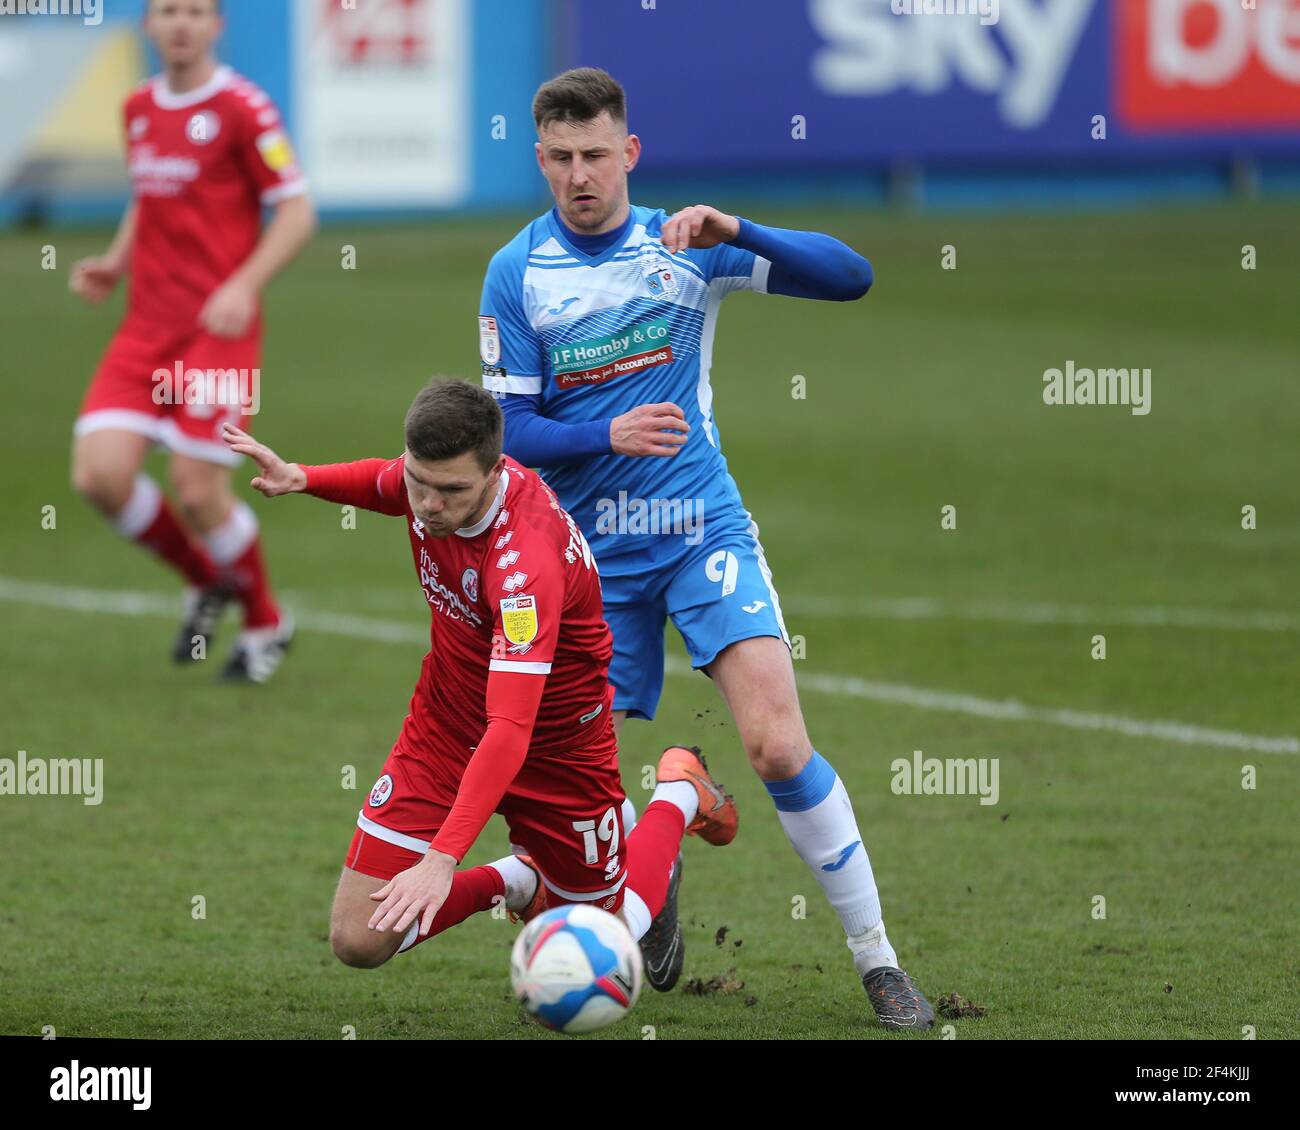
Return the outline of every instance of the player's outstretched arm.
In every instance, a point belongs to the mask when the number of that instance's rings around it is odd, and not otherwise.
[[[870,261],[839,240],[826,234],[762,226],[739,216],[731,216],[705,205],[696,205],[682,210],[665,222],[660,237],[666,248],[674,253],[689,248],[709,248],[725,242],[741,250],[753,253],[771,262],[766,288],[769,293],[833,301],[851,301],[865,296],[875,279]]]
[[[304,465],[286,462],[268,447],[233,425],[223,424],[223,438],[234,452],[251,457],[258,465],[260,474],[249,484],[270,498],[287,493],[305,493],[327,500],[394,516],[405,515],[404,459],[400,456],[394,459],[375,458],[328,465]]]
[[[303,492],[307,486],[307,475],[298,464],[285,462],[274,451],[231,423],[227,422],[223,424],[222,437],[232,451],[252,458],[259,468],[259,474],[251,480],[250,485],[268,498],[290,493]]]
[[[85,258],[74,263],[70,273],[69,288],[73,294],[92,304],[99,303],[111,295],[118,282],[126,273],[135,232],[138,206],[133,200],[125,211],[113,240],[104,255]]]

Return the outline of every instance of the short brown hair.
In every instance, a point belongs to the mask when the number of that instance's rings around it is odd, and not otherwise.
[[[547,125],[557,122],[585,123],[595,119],[606,110],[614,122],[627,127],[626,95],[622,86],[607,72],[598,68],[577,68],[565,72],[541,86],[534,97],[532,107],[535,124],[539,132]]]
[[[435,379],[417,394],[405,418],[404,430],[406,449],[419,460],[442,461],[473,451],[483,472],[490,471],[501,455],[503,439],[503,417],[496,400],[482,388],[464,381]]]

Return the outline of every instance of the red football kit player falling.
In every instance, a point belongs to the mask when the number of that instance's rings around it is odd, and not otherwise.
[[[323,466],[286,464],[267,448],[234,429],[226,430],[233,449],[254,458],[262,473],[252,484],[269,495],[298,491],[403,519],[419,581],[431,615],[430,643],[402,730],[360,814],[346,859],[344,879],[368,877],[366,891],[384,905],[365,907],[371,928],[402,933],[376,952],[355,940],[340,945],[336,902],[335,952],[350,964],[373,965],[501,901],[525,918],[560,903],[585,902],[624,916],[635,936],[642,936],[662,907],[684,829],[710,836],[730,818],[734,835],[734,805],[712,782],[698,783],[677,768],[686,764],[707,780],[693,753],[674,749],[665,754],[656,794],[634,829],[626,829],[607,671],[613,642],[603,618],[599,576],[584,537],[538,475],[500,454],[482,481],[482,500],[461,527],[431,526],[429,497],[455,489],[440,472],[475,466],[472,455],[441,463],[404,456]],[[444,898],[403,900],[402,885],[429,860],[461,861],[495,811],[505,818],[516,856],[452,874]],[[497,405],[480,389],[453,381],[471,397],[485,397],[492,413]]]
[[[565,899],[589,901],[608,909],[618,904],[627,877],[621,811],[623,801],[606,674],[613,643],[602,613],[598,577],[584,540],[537,475],[507,459],[487,513],[475,525],[436,539],[410,511],[404,481],[403,457],[306,468],[306,494],[404,518],[417,575],[431,612],[430,643],[400,736],[361,814],[347,862],[352,868],[386,880],[411,864],[410,840],[429,841],[436,850],[461,858],[499,805],[511,828],[512,843],[525,844],[551,891]],[[588,844],[576,826],[594,830]]]
[[[247,428],[261,403],[259,290],[310,234],[315,217],[277,109],[263,91],[211,57],[208,47],[221,26],[214,6],[151,1],[146,28],[164,59],[165,71],[126,98],[122,118],[133,197],[110,254],[76,264],[73,290],[94,302],[106,296],[122,274],[130,276],[127,312],[90,382],[74,430],[74,481],[124,535],[154,552],[181,575],[188,585],[186,619],[172,652],[178,662],[201,658],[224,603],[236,597],[244,608],[244,631],[223,674],[263,682],[277,665],[293,629],[271,594],[253,511],[229,491],[229,469],[239,461],[221,440],[221,425],[228,420]],[[182,512],[179,517],[140,465],[153,443],[172,451],[172,482]],[[277,209],[263,233],[262,208]]]

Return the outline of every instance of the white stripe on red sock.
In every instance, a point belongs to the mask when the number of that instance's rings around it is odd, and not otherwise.
[[[229,566],[241,557],[258,536],[259,526],[256,516],[249,506],[241,500],[236,502],[226,520],[204,534],[203,539],[214,561],[220,566]]]
[[[136,540],[151,526],[163,504],[163,496],[160,487],[150,476],[142,473],[135,477],[131,493],[127,501],[112,519],[114,526],[126,538]]]

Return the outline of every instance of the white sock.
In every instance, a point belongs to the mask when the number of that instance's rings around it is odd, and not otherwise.
[[[505,905],[507,909],[517,912],[526,908],[536,892],[538,877],[534,870],[516,856],[512,855],[487,864],[501,875],[505,888]]]
[[[764,782],[777,807],[779,820],[796,852],[810,868],[842,922],[846,935],[851,938],[865,934],[879,925],[882,917],[876,882],[845,786],[828,762],[814,751],[812,759],[799,775],[787,781]]]
[[[203,540],[214,562],[220,566],[226,566],[239,559],[257,537],[259,528],[257,518],[249,506],[241,500],[237,500],[226,520],[203,535]]]
[[[146,531],[157,516],[163,502],[162,490],[149,475],[141,473],[135,477],[131,493],[124,505],[112,518],[113,524],[124,537],[134,540]]]
[[[649,909],[642,898],[635,891],[625,887],[622,911],[623,919],[635,941],[639,941],[649,929],[652,921]]]
[[[681,809],[686,826],[695,819],[698,812],[698,794],[694,785],[688,781],[670,781],[657,784],[651,798],[651,804],[655,801],[666,801]]]
[[[622,802],[621,811],[623,826],[623,833],[625,837],[632,831],[636,824],[637,820],[637,814],[635,806],[626,796]]]
[[[860,934],[848,936],[847,941],[848,946],[853,955],[855,966],[860,976],[879,966],[898,966],[897,958],[886,936],[883,918],[876,927]]]

